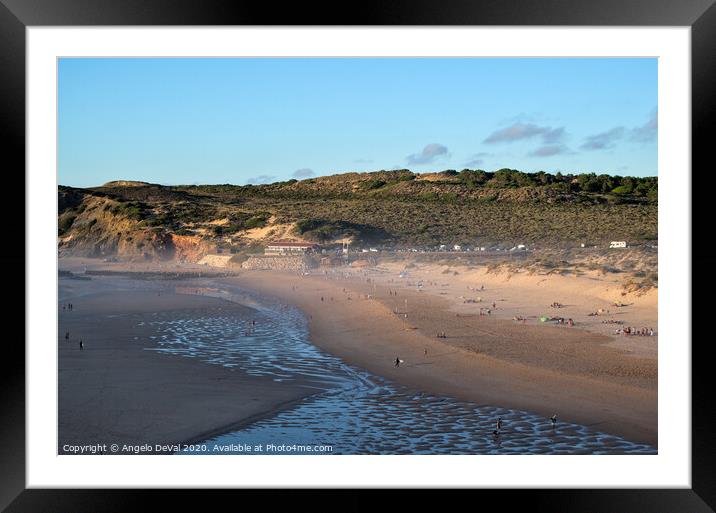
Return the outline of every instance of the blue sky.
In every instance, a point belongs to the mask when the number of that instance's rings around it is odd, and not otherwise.
[[[473,58],[392,58],[328,59],[324,58],[196,59],[100,59],[64,58],[59,61],[58,168],[60,184],[84,187],[119,179],[138,180],[164,184],[261,183],[354,171],[407,168],[417,172],[464,168],[492,170],[507,167],[528,171],[592,172],[638,176],[657,175],[657,59]]]

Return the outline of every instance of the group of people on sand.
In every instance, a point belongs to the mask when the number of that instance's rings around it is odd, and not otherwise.
[[[62,304],[62,309],[65,310],[72,311],[74,306],[73,303]],[[81,338],[79,341],[79,349],[83,351],[84,347],[83,341]],[[68,342],[70,341],[70,334],[68,330],[65,335],[65,341]]]
[[[83,340],[81,338],[79,341],[79,349],[81,350],[85,349],[84,348]],[[70,334],[68,330],[65,335],[65,341],[68,342],[70,341]]]
[[[561,303],[557,302],[553,302],[550,306],[552,308],[561,308],[565,306]]]
[[[481,307],[480,310],[479,314],[480,316],[487,315],[491,315],[491,310],[492,309],[488,308]]]
[[[493,430],[493,434],[496,438],[500,436],[503,425],[503,422],[500,416],[498,418],[495,425],[495,430]],[[556,428],[557,421],[558,415],[557,417],[557,413],[555,413],[549,419],[553,428]]]
[[[619,335],[630,336],[654,336],[655,332],[652,328],[643,327],[640,329],[632,327],[628,327],[624,328],[619,328],[615,330],[615,334]]]
[[[438,332],[436,336],[438,338],[447,338],[447,336],[445,332]]]

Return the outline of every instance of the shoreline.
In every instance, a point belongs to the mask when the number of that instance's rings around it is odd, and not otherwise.
[[[403,329],[403,323],[389,306],[387,287],[347,280],[265,271],[254,271],[218,281],[246,287],[262,294],[270,294],[299,308],[309,319],[310,339],[316,346],[341,358],[348,363],[417,390],[444,395],[480,404],[488,404],[534,412],[548,417],[557,412],[560,418],[656,447],[658,443],[656,377],[650,374],[629,384],[629,376],[616,376],[622,382],[611,382],[609,376],[596,375],[536,365],[527,365],[444,342],[427,334],[424,327],[411,319],[408,329]],[[568,333],[574,338],[585,336],[597,339],[601,354],[618,356],[621,350],[610,347],[611,341],[608,337],[573,328],[538,326],[518,326],[503,319],[488,319],[497,332],[482,338],[499,338],[499,331],[517,329],[539,346],[537,352],[545,348],[544,334],[550,332],[557,340]],[[427,322],[440,317],[444,323],[455,316],[447,302],[423,293],[425,304],[416,306],[410,317],[424,315]],[[648,365],[648,359],[636,359],[633,363],[629,360],[623,370],[627,374],[643,364]],[[564,355],[546,356],[545,360],[552,363],[565,360]],[[394,366],[396,355],[406,362],[398,368]],[[566,348],[578,345],[578,340],[567,340]],[[403,300],[405,292],[401,287],[398,298]],[[372,293],[373,299],[360,299]]]
[[[58,357],[58,454],[70,454],[62,447],[66,445],[106,444],[131,445],[173,445],[208,439],[211,434],[224,433],[253,419],[272,415],[316,393],[309,381],[287,384],[277,382],[266,376],[253,376],[239,370],[173,354],[157,354],[156,332],[146,326],[137,325],[157,311],[178,318],[220,310],[223,314],[242,315],[247,308],[225,300],[207,297],[152,291],[115,291],[106,290],[76,296],[68,300],[74,304],[73,312],[59,310]],[[78,343],[81,337],[85,348],[80,351]],[[68,342],[63,337],[68,330],[71,336]]]

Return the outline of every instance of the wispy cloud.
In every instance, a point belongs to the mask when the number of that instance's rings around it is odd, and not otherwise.
[[[538,148],[530,152],[528,156],[547,157],[566,153],[570,150],[564,145],[560,144],[555,144],[553,145],[545,145]]]
[[[298,169],[292,173],[292,177],[298,179],[303,178],[307,178],[315,176],[315,172],[312,169],[308,168],[300,168],[302,169]]]
[[[548,130],[543,134],[542,139],[545,144],[553,144],[561,142],[564,138],[566,132],[564,127],[560,127]]]
[[[409,165],[419,165],[430,164],[440,157],[448,155],[448,149],[446,146],[436,143],[432,143],[425,146],[423,150],[419,153],[412,154],[405,157]]]
[[[561,141],[565,134],[564,127],[553,128],[548,126],[540,126],[533,123],[516,122],[505,128],[496,131],[489,135],[484,141],[484,143],[491,144],[506,142],[511,142],[538,137],[541,137],[545,144],[552,144]]]
[[[484,152],[478,152],[480,153],[473,154],[468,161],[462,165],[467,168],[481,166],[484,162],[484,157],[490,156],[490,153]]]
[[[247,178],[247,184],[263,184],[275,182],[276,176],[272,175],[257,175],[259,176]]]
[[[658,132],[658,113],[655,108],[648,121],[644,124],[638,127],[632,129],[629,138],[631,141],[638,142],[648,142],[656,140]]]
[[[580,148],[586,150],[602,150],[614,147],[615,143],[623,137],[625,133],[625,130],[623,126],[618,126],[607,131],[587,137],[584,143]]]

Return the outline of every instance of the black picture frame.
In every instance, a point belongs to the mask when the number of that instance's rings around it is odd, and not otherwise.
[[[514,0],[508,1],[434,0],[365,1],[323,7],[319,4],[288,3],[278,8],[275,4],[244,1],[191,0],[0,0],[0,86],[3,95],[0,104],[0,143],[3,147],[3,186],[12,188],[15,205],[6,197],[3,201],[7,216],[2,235],[13,241],[13,254],[0,256],[5,269],[26,269],[23,239],[26,226],[18,221],[26,193],[23,172],[25,165],[25,29],[30,26],[181,25],[536,25],[691,26],[692,45],[692,168],[698,172],[690,174],[684,169],[684,178],[692,181],[692,236],[708,232],[710,193],[716,180],[709,160],[711,143],[708,128],[715,123],[716,103],[713,87],[716,81],[716,0]],[[708,351],[708,336],[684,335],[684,344],[692,336],[692,489],[645,489],[479,491],[485,496],[498,498],[502,509],[521,503],[532,510],[609,512],[632,511],[707,512],[716,509],[716,453]],[[25,489],[25,354],[23,345],[5,341],[0,364],[0,509],[7,512],[82,511],[126,511],[143,509],[150,494],[169,508],[168,501],[180,501],[184,506],[201,505],[201,510],[207,509],[203,499],[190,496],[188,490],[49,490]],[[707,267],[714,259],[707,246],[691,246],[692,272],[702,269],[693,285],[693,319],[708,318],[709,301],[696,302],[697,292],[714,290],[714,279]],[[371,492],[352,500],[342,509],[355,510],[371,506]],[[294,500],[296,492],[273,492],[272,500]],[[20,273],[11,273],[18,282],[15,291],[25,289]],[[25,340],[22,330],[13,340]],[[416,492],[412,497],[422,500],[422,493]],[[450,497],[460,499],[460,492]]]

